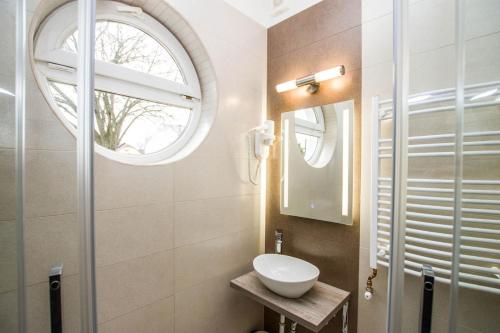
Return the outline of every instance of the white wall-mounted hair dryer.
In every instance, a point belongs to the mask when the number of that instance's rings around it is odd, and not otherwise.
[[[269,155],[269,150],[275,139],[274,121],[270,120],[266,120],[262,125],[254,129],[255,133],[254,137],[255,157],[258,159],[267,159]]]
[[[274,121],[270,120],[266,120],[263,124],[250,130],[248,133],[248,155],[249,153],[248,163],[249,181],[255,185],[259,185],[258,184],[257,180],[261,165],[263,160],[268,159],[270,147],[275,140]],[[251,161],[253,158],[257,159],[257,166],[253,175],[251,169]]]

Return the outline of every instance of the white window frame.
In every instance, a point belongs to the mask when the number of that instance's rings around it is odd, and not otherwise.
[[[98,1],[96,11],[96,21],[108,20],[133,26],[147,34],[160,43],[166,49],[176,62],[181,71],[185,84],[179,83],[119,65],[98,60],[95,61],[95,89],[107,92],[150,101],[190,109],[190,118],[186,128],[179,138],[172,144],[162,150],[154,153],[142,155],[132,155],[113,151],[96,144],[96,151],[108,158],[124,163],[138,165],[158,164],[170,159],[179,151],[186,146],[197,130],[201,116],[201,89],[198,76],[190,57],[182,45],[170,31],[155,19],[145,13],[134,10],[135,8],[118,2],[110,1]],[[34,46],[34,60],[35,73],[39,78],[40,88],[51,106],[60,119],[72,134],[76,136],[76,130],[63,114],[53,97],[48,82],[53,81],[75,85],[77,81],[76,71],[77,65],[77,55],[61,48],[66,39],[77,29],[77,2],[72,2],[57,9],[49,15],[39,28],[35,37]]]
[[[317,122],[310,121],[298,118],[294,118],[295,124],[295,133],[303,134],[309,136],[313,136],[318,138],[318,142],[315,148],[314,152],[309,160],[305,161],[314,166],[314,165],[318,160],[321,155],[321,151],[324,143],[325,123],[323,113],[320,107],[314,107],[310,109],[312,109],[315,115]]]

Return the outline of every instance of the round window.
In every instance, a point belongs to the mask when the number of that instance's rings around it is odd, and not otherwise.
[[[145,13],[134,11],[128,6],[114,1],[99,1],[96,10],[95,55],[95,139],[98,152],[117,161],[134,164],[149,164],[160,163],[170,158],[187,144],[198,126],[201,110],[201,90],[197,74],[189,56],[178,40],[160,23]],[[38,29],[34,43],[34,62],[41,89],[63,123],[74,133],[78,124],[76,76],[78,45],[77,14],[77,2],[72,2],[55,10]]]

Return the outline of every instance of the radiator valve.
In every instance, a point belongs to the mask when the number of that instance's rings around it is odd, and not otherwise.
[[[372,274],[368,277],[366,285],[365,292],[364,296],[366,300],[371,300],[373,296],[374,291],[373,284],[372,280],[377,276],[377,269],[372,269]]]

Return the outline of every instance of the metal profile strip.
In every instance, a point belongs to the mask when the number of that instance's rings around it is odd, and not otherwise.
[[[15,156],[16,180],[16,211],[17,255],[17,302],[18,332],[22,333],[26,332],[26,286],[24,248],[24,217],[25,195],[25,176],[26,124],[26,101],[25,97],[26,91],[26,54],[27,50],[26,33],[26,0],[17,0],[16,11],[16,59],[15,82],[15,115],[16,137]]]
[[[460,254],[462,219],[462,199],[463,165],[463,147],[464,135],[465,87],[464,83],[465,77],[465,0],[456,0],[455,7],[455,23],[456,65],[456,122],[455,145],[455,184],[454,193],[455,197],[454,204],[454,218],[453,229],[452,250],[449,304],[448,329],[450,333],[456,332],[457,326],[457,314],[458,310],[460,277],[459,273],[460,269]]]
[[[95,26],[96,4],[95,0],[78,0],[78,16],[79,46],[77,75],[78,79],[78,116],[77,149],[78,209],[78,220],[80,227],[81,250],[80,255],[80,283],[81,313],[81,333],[97,333],[95,269],[95,245],[94,222],[94,128],[94,72],[95,56],[94,52],[95,42]]]
[[[389,275],[389,279],[387,333],[398,333],[402,331],[402,315],[404,288],[405,256],[404,255],[406,208],[405,202],[406,198],[408,123],[409,52],[408,27],[408,0],[393,0],[393,65],[394,69],[393,90],[393,140],[392,140],[394,155],[392,162],[392,172],[391,219],[391,243]]]

